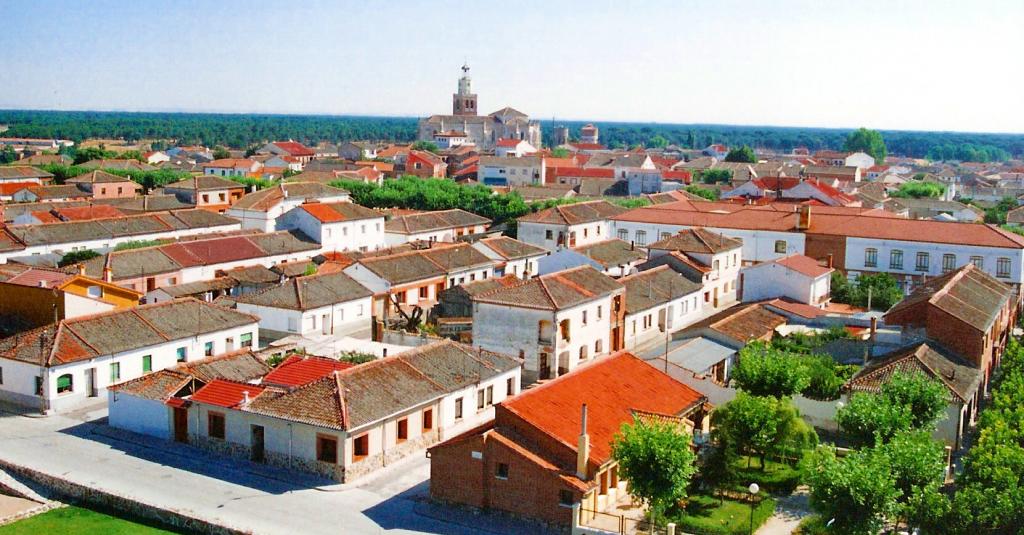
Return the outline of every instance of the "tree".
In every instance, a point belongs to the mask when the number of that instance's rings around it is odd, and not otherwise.
[[[655,148],[663,148],[669,146],[669,140],[660,134],[655,134],[648,142],[648,146]]]
[[[2,149],[0,149],[0,164],[7,164],[12,163],[18,160],[18,155],[12,146],[8,145],[4,145]]]
[[[819,400],[833,400],[839,397],[841,387],[849,377],[836,373],[839,369],[832,357],[825,355],[808,355],[801,360],[808,376],[808,385],[800,392],[806,397]]]
[[[881,387],[881,395],[892,404],[905,406],[909,408],[911,416],[911,425],[914,429],[931,430],[942,416],[948,405],[948,391],[942,383],[920,372],[909,373],[897,371],[891,376],[890,380]]]
[[[852,285],[845,276],[837,271],[832,273],[831,286],[831,296],[833,301],[864,307],[868,307],[870,301],[870,308],[874,310],[887,310],[903,299],[903,293],[894,277],[887,273],[865,274],[860,274]]]
[[[557,147],[551,150],[551,156],[554,158],[569,158],[571,155],[570,151],[565,148]]]
[[[731,149],[725,158],[725,161],[730,162],[753,163],[757,163],[757,158],[755,153],[752,148],[746,145],[740,147]]]
[[[800,357],[774,348],[762,342],[752,342],[739,350],[739,360],[732,373],[732,377],[738,388],[752,395],[762,396],[790,397],[802,391],[809,383],[809,374]]]
[[[868,452],[854,452],[841,459],[836,458],[835,449],[822,447],[805,460],[805,477],[811,487],[810,506],[825,519],[832,520],[832,532],[855,535],[873,535],[879,531],[887,518],[897,511],[897,500],[901,492],[896,488],[895,478],[885,457]]]
[[[106,150],[104,146],[100,145],[101,146],[95,146],[83,148],[78,148],[75,155],[73,163],[77,165],[91,160],[115,158],[117,154],[112,151]]]
[[[413,150],[425,151],[437,154],[441,151],[440,150],[436,143],[429,141],[417,141],[409,147]]]
[[[844,145],[844,150],[853,152],[858,151],[866,153],[874,158],[877,164],[883,164],[887,154],[887,148],[881,134],[875,130],[870,130],[862,127],[851,133],[847,136]]]
[[[856,393],[851,397],[849,402],[837,410],[836,422],[854,447],[868,447],[887,442],[900,432],[912,429],[912,414],[907,406],[892,403],[882,396],[868,393]]]
[[[817,439],[816,435],[802,420],[788,399],[780,399],[769,396],[756,396],[740,391],[735,398],[712,414],[715,440],[723,447],[732,448],[737,452],[747,451],[757,455],[760,461],[760,467],[764,469],[766,456],[771,453],[788,453],[799,452],[808,447],[813,446]]]
[[[231,154],[227,148],[218,145],[213,148],[212,152],[212,156],[216,159],[227,159],[231,158]]]
[[[696,470],[695,465],[696,455],[691,451],[691,436],[677,425],[655,420],[649,421],[635,417],[632,424],[624,424],[612,441],[612,456],[618,463],[620,476],[628,481],[630,495],[650,507],[652,524],[659,513],[687,496],[687,488]]]
[[[945,192],[945,186],[932,182],[924,182],[914,181],[901,184],[898,190],[890,194],[891,197],[900,198],[940,198]]]
[[[698,185],[690,185],[683,187],[684,191],[704,198],[711,201],[715,201],[719,199],[719,189],[702,187]]]
[[[707,184],[727,183],[731,181],[733,177],[732,171],[728,169],[707,169],[700,172],[700,177],[701,181]]]
[[[58,267],[64,267],[80,263],[96,257],[100,256],[98,252],[88,249],[84,250],[72,251],[65,254],[63,256],[58,262]]]
[[[933,498],[925,495],[929,490],[935,490],[941,485],[946,464],[942,445],[931,438],[930,433],[923,431],[900,433],[890,442],[877,448],[873,453],[885,457],[892,471],[895,486],[901,493],[897,501],[904,506],[904,515],[919,518],[928,511],[915,510],[918,507],[932,508],[935,504],[929,503]]]

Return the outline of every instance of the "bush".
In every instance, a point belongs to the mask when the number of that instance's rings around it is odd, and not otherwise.
[[[58,267],[64,267],[80,263],[99,256],[101,255],[93,250],[82,250],[78,251],[72,251],[65,254],[58,263]]]
[[[749,457],[739,457],[733,463],[731,467],[733,481],[736,483],[734,490],[738,492],[746,492],[747,486],[751,483],[756,483],[765,491],[777,494],[787,495],[793,493],[802,482],[803,474],[801,470],[785,462],[767,461],[765,469],[747,467]]]

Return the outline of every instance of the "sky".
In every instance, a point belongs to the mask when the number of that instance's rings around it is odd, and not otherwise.
[[[237,112],[409,116],[449,113],[462,62],[468,61],[482,113],[509,105],[539,119],[733,124],[1024,133],[1024,1],[777,0],[773,1],[471,1],[250,2],[236,1],[73,1],[1,0],[0,5],[0,109],[36,109]]]

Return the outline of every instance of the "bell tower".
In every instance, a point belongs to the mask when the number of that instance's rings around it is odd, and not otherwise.
[[[453,115],[460,116],[473,116],[477,115],[477,95],[472,92],[472,83],[469,74],[469,68],[468,64],[464,64],[461,68],[463,72],[462,76],[459,80],[457,93],[453,94]]]

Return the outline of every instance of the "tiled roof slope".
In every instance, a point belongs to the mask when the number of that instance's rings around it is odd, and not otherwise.
[[[559,310],[572,307],[610,294],[624,288],[621,283],[587,265],[522,281],[516,285],[500,288],[476,296],[472,299],[477,302],[546,310]]]
[[[620,266],[645,259],[647,255],[643,252],[633,247],[630,243],[620,239],[614,238],[574,248],[575,251],[601,264],[606,269],[613,267]]]
[[[49,367],[146,347],[226,329],[257,323],[257,317],[189,298],[63,320],[55,327],[51,325],[0,340],[0,357]]]
[[[686,278],[673,270],[668,265],[664,265],[619,279],[626,289],[626,313],[631,314],[649,309],[655,306],[662,305],[676,299],[701,290],[702,285]]]
[[[546,249],[526,243],[510,237],[504,236],[497,236],[488,238],[481,239],[478,243],[484,245],[506,260],[515,260],[534,256],[543,255],[549,253]]]
[[[727,237],[722,234],[713,232],[700,227],[683,230],[667,238],[658,241],[647,246],[652,249],[671,250],[680,251],[688,253],[713,254],[734,249],[742,246],[742,240],[734,238]]]
[[[506,410],[575,451],[581,428],[581,406],[586,403],[588,412],[587,429],[591,442],[590,461],[600,466],[611,458],[611,442],[623,424],[632,422],[636,411],[671,416],[682,415],[706,402],[706,396],[665,374],[625,350],[586,365],[545,384],[527,391],[499,405],[501,410]]]
[[[241,209],[255,211],[266,211],[286,198],[300,198],[305,200],[345,196],[348,192],[344,189],[336,188],[317,182],[286,182],[274,187],[264,189],[244,196],[232,206],[232,209]]]
[[[386,232],[400,234],[412,234],[452,228],[482,225],[487,225],[492,222],[488,219],[460,209],[450,209],[452,210],[434,211],[403,215],[394,217],[387,221],[385,225]]]
[[[981,383],[983,374],[979,369],[972,366],[941,346],[933,342],[923,342],[916,345],[901,349],[873,359],[847,382],[844,389],[855,392],[879,392],[882,386],[889,381],[895,372],[922,373],[941,382],[947,389],[951,398],[966,402],[971,399]]]
[[[280,285],[258,292],[236,296],[236,302],[260,306],[298,310],[310,310],[372,296],[373,292],[342,272],[298,277],[291,279]]]
[[[237,220],[201,209],[191,209],[155,214],[147,214],[115,218],[64,222],[39,225],[8,225],[7,230],[28,246],[67,243],[166,232],[183,229],[204,228],[239,224]]]
[[[605,220],[627,212],[628,210],[603,200],[583,202],[556,206],[520,217],[518,221],[523,222],[563,225],[573,225]]]
[[[927,281],[921,285],[887,312],[887,319],[923,302],[927,302],[983,332],[987,332],[1013,293],[1013,289],[972,265],[968,264],[954,271]]]

